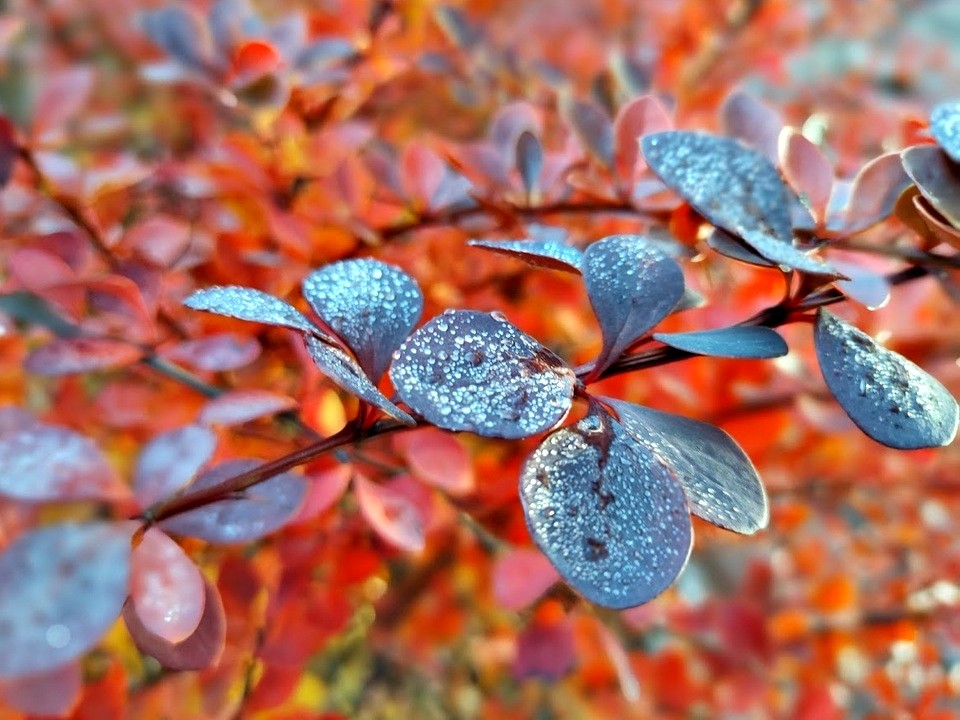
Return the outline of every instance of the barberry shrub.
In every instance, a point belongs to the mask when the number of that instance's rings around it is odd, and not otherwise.
[[[665,96],[642,92],[626,80],[609,107],[559,94],[546,108],[520,100],[495,112],[485,139],[410,141],[401,149],[376,136],[372,78],[362,69],[380,50],[307,27],[299,14],[268,23],[243,3],[218,0],[206,16],[179,4],[142,14],[138,25],[166,59],[142,69],[145,79],[198,93],[189,107],[203,113],[228,112],[243,128],[206,154],[185,146],[177,159],[155,163],[119,153],[96,175],[69,156],[62,133],[88,100],[94,69],[68,69],[43,82],[31,122],[0,121],[0,180],[7,185],[11,222],[36,204],[64,221],[52,231],[37,223],[11,224],[0,323],[36,390],[0,412],[0,489],[11,526],[0,535],[0,696],[25,712],[67,715],[80,695],[80,658],[112,637],[119,616],[138,651],[169,672],[220,667],[237,604],[253,602],[258,582],[239,559],[281,537],[276,581],[252,655],[266,670],[301,668],[348,619],[334,599],[356,564],[428,548],[432,523],[460,522],[497,556],[497,593],[505,607],[522,610],[539,601],[615,609],[641,607],[671,587],[688,564],[694,544],[693,516],[731,532],[752,536],[771,522],[768,495],[746,451],[718,424],[638,399],[631,378],[656,376],[675,363],[753,361],[799,362],[808,347],[836,404],[867,437],[889,448],[912,450],[948,446],[958,433],[958,404],[942,382],[850,321],[844,307],[882,308],[895,288],[932,276],[954,293],[960,243],[960,102],[941,102],[929,116],[929,138],[866,163],[851,180],[838,180],[826,152],[749,94],[734,90],[720,106],[719,132],[677,129]],[[508,473],[518,489],[487,505],[520,509],[534,549],[505,549],[516,533],[486,516],[469,450],[496,453],[486,471]],[[565,673],[566,656],[564,629],[541,619],[520,639],[519,675]],[[104,452],[95,425],[43,413],[43,406],[85,411],[82,399],[107,395],[99,407],[112,428],[136,430]],[[313,604],[343,617],[287,652],[266,624],[315,623]],[[730,316],[702,268],[721,268],[759,293]],[[481,38],[460,11],[441,7],[435,20],[462,54],[476,53]],[[383,3],[367,17],[369,38],[390,47],[398,10]],[[483,287],[497,287],[508,299],[531,276],[543,292],[522,306],[496,308]],[[341,150],[325,169],[294,158],[312,143]],[[555,330],[574,311],[589,315],[563,343]],[[442,276],[481,287],[472,304]],[[432,242],[443,229],[472,238],[465,244]],[[893,256],[900,266],[884,274],[871,261]],[[309,531],[322,527],[322,541],[338,552],[317,550]],[[359,537],[375,558],[346,552]],[[609,656],[625,653],[605,630]],[[242,693],[248,697],[257,681],[249,668]],[[204,398],[180,401],[178,385]],[[487,261],[502,277],[475,271]],[[289,367],[306,379],[298,391]]]

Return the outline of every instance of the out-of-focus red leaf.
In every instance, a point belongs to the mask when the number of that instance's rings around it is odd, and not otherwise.
[[[52,717],[65,717],[70,714],[80,699],[82,687],[82,672],[79,662],[73,661],[49,671],[28,676],[15,680],[0,682],[0,701],[20,712],[30,715]]]
[[[614,133],[613,126],[609,118],[602,108],[592,103],[578,100],[572,100],[567,109],[568,120],[583,144],[584,148],[603,165],[609,168],[613,166],[614,154]]]
[[[340,500],[349,485],[353,470],[350,464],[341,464],[324,471],[308,474],[306,478],[308,486],[305,498],[296,516],[292,522],[303,522],[315,519]]]
[[[494,146],[498,148],[505,162],[512,162],[517,142],[522,132],[527,131],[538,137],[540,136],[541,122],[537,110],[530,104],[526,102],[516,102],[502,106],[491,121],[490,139]]]
[[[228,426],[239,425],[256,419],[270,416],[296,408],[297,401],[285,395],[257,389],[242,389],[228,392],[209,401],[200,413],[199,422],[206,425],[219,425]]]
[[[13,168],[17,155],[17,145],[16,130],[12,123],[5,117],[0,116],[0,190],[10,179],[13,172]]]
[[[730,94],[723,103],[720,110],[720,124],[723,133],[740,140],[757,149],[776,165],[778,161],[778,143],[783,121],[778,113],[749,93],[738,90]]]
[[[559,574],[542,553],[533,548],[515,548],[498,557],[493,567],[492,575],[493,593],[498,603],[507,609],[516,611],[523,610],[535,601],[560,579]]]
[[[76,276],[72,268],[60,258],[50,252],[32,247],[22,247],[11,253],[7,261],[7,270],[13,279],[26,290],[41,293],[44,289],[76,280]]]
[[[821,685],[811,685],[801,689],[794,710],[791,720],[841,720],[846,714],[833,698],[828,687]]]
[[[194,632],[181,642],[173,643],[148,631],[138,616],[132,601],[128,600],[123,607],[122,616],[134,642],[142,652],[154,658],[165,667],[174,670],[197,670],[206,668],[217,663],[224,649],[226,637],[226,619],[223,603],[215,586],[209,580],[203,579],[204,591],[203,614]]]
[[[867,228],[886,218],[891,214],[898,197],[911,182],[903,168],[899,152],[892,152],[880,156],[869,162],[858,172],[850,189],[849,199],[842,217],[842,228],[849,232],[856,232]]]
[[[0,555],[0,627],[4,628],[3,652],[0,656],[0,678],[17,678],[55,669],[77,658],[96,643],[117,618],[128,591],[131,528],[129,524],[65,524],[45,527],[22,535]]]
[[[131,567],[130,596],[137,616],[145,628],[154,635],[171,643],[181,642],[194,633],[199,624],[204,611],[204,580],[198,568],[174,540],[160,530],[151,527],[144,535],[139,545],[133,550]]]
[[[416,505],[405,495],[385,485],[372,482],[358,473],[354,478],[354,488],[361,512],[374,530],[386,541],[401,549],[418,552],[425,547],[425,520]]]
[[[176,218],[159,215],[150,218],[130,228],[126,233],[125,240],[146,261],[158,267],[170,267],[186,252],[190,242],[191,230],[188,224]]]
[[[788,182],[795,190],[806,198],[815,220],[819,223],[824,223],[833,183],[833,171],[830,163],[818,147],[792,128],[784,128],[780,138],[780,162],[781,168]]]
[[[194,340],[185,341],[166,346],[159,353],[168,360],[187,365],[196,370],[212,372],[234,370],[248,365],[258,358],[262,349],[260,344],[255,338],[247,337],[234,333],[221,333]]]
[[[87,438],[66,428],[36,424],[4,433],[0,437],[0,494],[16,499],[30,501],[76,500],[80,499],[120,500],[128,497],[129,493],[97,446]]]
[[[139,456],[134,474],[133,491],[142,507],[146,507],[173,494],[189,483],[213,454],[218,439],[209,429],[196,425],[188,425],[157,436],[146,445]]]
[[[80,110],[87,100],[93,87],[94,73],[91,67],[77,66],[57,71],[46,76],[37,97],[33,113],[32,136],[39,139],[50,130],[58,130]]]
[[[83,281],[79,284],[88,291],[90,304],[98,311],[120,315],[135,323],[149,326],[153,321],[153,316],[137,284],[129,278],[119,275],[110,275],[104,277]]]
[[[144,350],[136,345],[127,342],[102,338],[58,338],[31,351],[26,359],[24,367],[29,372],[40,375],[53,376],[84,373],[114,369],[130,365],[143,358]]]
[[[535,677],[547,680],[558,680],[573,668],[576,660],[574,638],[572,626],[568,619],[564,618],[553,622],[535,622],[525,628],[519,635],[517,641],[517,653],[514,665],[514,674],[520,679]]]
[[[666,131],[672,129],[672,122],[669,114],[660,101],[654,95],[646,95],[628,102],[620,108],[614,121],[615,149],[615,169],[620,183],[627,189],[631,188],[635,177],[647,167],[639,151],[639,138],[648,134]]]
[[[418,207],[425,209],[429,207],[447,172],[446,163],[432,150],[420,142],[411,142],[404,150],[401,160],[401,167],[403,186],[405,191]]]
[[[278,70],[282,64],[283,59],[277,49],[269,43],[261,40],[251,40],[240,44],[235,50],[233,55],[231,83],[235,87],[243,87],[257,82]]]
[[[471,459],[466,449],[454,435],[432,428],[425,428],[395,436],[394,445],[404,457],[410,470],[416,478],[453,495],[469,494],[474,488],[475,481]]]

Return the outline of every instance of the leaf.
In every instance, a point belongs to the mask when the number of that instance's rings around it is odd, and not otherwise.
[[[654,95],[644,95],[627,103],[620,108],[614,121],[613,129],[615,140],[615,167],[617,175],[627,188],[632,187],[634,178],[646,167],[644,162],[642,167],[638,167],[640,138],[646,135],[671,130],[672,122],[668,112]]]
[[[594,373],[598,375],[620,356],[624,350],[671,312],[684,295],[684,279],[682,271],[677,262],[656,248],[643,237],[631,235],[612,235],[590,245],[584,254],[583,269],[584,280],[589,298],[600,325],[603,337],[603,346],[596,360]]]
[[[665,184],[676,192],[710,222],[744,241],[763,257],[787,268],[820,275],[837,275],[830,266],[806,255],[793,246],[790,208],[787,190],[777,170],[762,154],[731,139],[695,132],[673,131],[646,136],[640,143],[649,166]]]
[[[924,229],[920,234],[931,243],[936,244],[942,242],[960,250],[960,227],[955,227],[949,224],[940,213],[931,207],[927,199],[919,195],[912,198],[911,205],[915,208]]]
[[[519,611],[525,609],[545,593],[561,578],[548,559],[540,551],[530,548],[514,548],[499,556],[493,566],[492,573],[493,594],[499,604],[508,610]]]
[[[391,417],[404,424],[415,425],[416,421],[386,398],[368,378],[359,364],[343,350],[339,347],[312,336],[305,336],[306,346],[315,365],[329,378],[343,389],[384,412]]]
[[[609,168],[613,166],[614,154],[614,139],[612,123],[605,112],[598,106],[592,103],[576,100],[572,100],[567,108],[567,115],[572,126],[586,149],[603,165]]]
[[[489,134],[492,144],[498,148],[507,163],[513,162],[518,140],[521,134],[526,131],[538,137],[540,133],[540,120],[538,112],[534,106],[527,102],[520,101],[503,105],[496,113],[492,120]]]
[[[186,252],[190,245],[192,234],[190,225],[174,217],[159,215],[155,215],[128,229],[124,238],[125,243],[136,249],[139,256],[152,265],[162,268],[173,266]]]
[[[392,354],[413,329],[419,319],[423,309],[423,296],[415,280],[397,267],[373,259],[365,258],[332,263],[310,274],[303,282],[303,294],[315,311],[328,326],[338,334],[352,351],[368,376],[375,381],[381,377],[389,365]]]
[[[349,484],[353,471],[351,466],[347,464],[340,464],[328,470],[310,474],[306,477],[308,485],[305,498],[293,522],[303,522],[311,520],[319,516],[338,502],[345,492]]]
[[[616,411],[627,433],[647,448],[679,478],[693,514],[721,527],[743,534],[752,534],[768,525],[769,512],[766,494],[756,470],[744,452],[726,432],[711,424],[633,404],[607,398],[602,399]]]
[[[569,619],[564,618],[558,621],[547,623],[535,622],[522,630],[517,639],[517,654],[514,665],[514,675],[519,679],[540,678],[546,681],[557,681],[573,669],[576,659],[576,647],[572,624]]]
[[[241,389],[227,392],[207,402],[200,414],[199,419],[200,424],[228,426],[240,425],[253,420],[292,410],[297,407],[297,401],[288,396],[259,389]]]
[[[384,540],[401,549],[416,552],[423,550],[425,543],[425,520],[416,504],[404,494],[387,485],[374,483],[358,474],[354,478],[354,487],[361,512],[371,526]]]
[[[817,223],[824,223],[833,183],[833,171],[832,166],[819,147],[798,132],[790,128],[785,128],[780,136],[780,164],[786,179],[794,189],[805,198]]]
[[[0,678],[15,678],[48,671],[70,662],[91,648],[107,631],[118,616],[126,596],[130,565],[130,532],[126,526],[99,524],[65,524],[45,527],[22,535],[0,554],[0,630],[4,652],[0,654]]]
[[[432,202],[447,173],[447,165],[435,152],[421,142],[411,142],[406,146],[400,161],[403,186],[406,195],[420,208],[432,208]]]
[[[416,412],[438,427],[454,431],[470,431],[486,437],[519,438],[542,432],[562,420],[571,407],[575,375],[561,360],[535,340],[512,325],[502,315],[463,310],[448,310],[422,326],[403,344],[394,356],[390,377],[401,399]]]
[[[204,591],[203,614],[196,629],[189,637],[178,643],[172,643],[150,632],[138,617],[132,601],[128,600],[123,606],[122,615],[125,623],[137,647],[144,653],[154,658],[163,666],[172,670],[201,670],[217,663],[225,647],[226,635],[226,618],[222,600],[217,590],[209,580],[203,579]]]
[[[2,189],[9,181],[12,176],[14,166],[18,153],[18,146],[15,126],[5,117],[0,116],[0,189]]]
[[[928,202],[955,227],[960,228],[960,167],[953,163],[941,149],[930,145],[922,145],[908,148],[902,152],[901,156],[904,169]]]
[[[475,480],[471,458],[467,450],[459,440],[451,434],[432,428],[424,428],[394,436],[394,446],[400,452],[412,474],[419,480],[453,495],[461,495],[468,494],[474,490]]]
[[[580,273],[583,255],[582,250],[565,242],[566,233],[555,228],[540,226],[532,226],[529,228],[532,239],[494,241],[475,239],[468,241],[468,245],[485,249],[519,259],[535,267]]]
[[[839,280],[836,284],[838,288],[845,296],[856,301],[871,310],[879,309],[887,304],[890,298],[891,288],[890,284],[883,275],[858,264],[834,260],[833,264],[850,279],[846,280]]]
[[[520,174],[527,196],[531,197],[537,188],[543,165],[543,149],[537,137],[528,131],[524,131],[518,139],[516,149],[516,166]]]
[[[185,364],[196,370],[211,372],[235,370],[248,365],[257,359],[261,352],[261,345],[255,338],[247,337],[234,333],[219,333],[198,339],[185,341],[164,347],[161,351],[162,356],[171,361]]]
[[[87,66],[69,68],[52,73],[45,78],[38,93],[34,109],[34,118],[31,130],[34,138],[41,138],[45,133],[60,129],[80,111],[88,99],[95,79],[93,69]]]
[[[84,338],[58,338],[31,351],[24,362],[24,368],[30,373],[46,376],[58,376],[116,369],[138,362],[144,356],[144,350],[131,342],[101,338]]]
[[[521,471],[520,495],[530,534],[568,584],[588,600],[602,606],[621,609],[643,604],[667,589],[686,564],[692,545],[692,528],[683,490],[674,476],[654,455],[627,433],[625,427],[602,411],[594,411],[575,425],[551,433],[528,458]]]
[[[168,54],[191,69],[202,69],[205,65],[205,58],[207,41],[206,32],[200,17],[190,9],[177,5],[173,5],[144,13],[142,21],[144,30],[151,40]]]
[[[149,528],[132,554],[130,585],[130,596],[137,616],[147,630],[153,634],[171,643],[182,642],[196,631],[204,611],[204,580],[198,568],[174,540],[157,528]]]
[[[898,197],[910,185],[910,179],[904,171],[904,164],[899,153],[893,152],[875,158],[862,167],[854,179],[843,214],[842,229],[850,233],[862,231],[889,217],[892,213]]]
[[[79,662],[73,661],[46,672],[25,676],[16,680],[0,682],[0,702],[19,712],[32,716],[57,717],[69,717],[80,699],[83,689],[82,669]]]
[[[724,134],[737,139],[757,149],[774,165],[779,161],[778,144],[784,120],[776,111],[747,92],[738,89],[727,96],[720,108],[720,125]]]
[[[815,345],[822,373],[828,387],[848,415],[863,432],[881,444],[898,449],[912,449],[944,446],[952,441],[957,431],[958,419],[958,404],[943,385],[904,357],[881,346],[866,334],[821,308],[818,312],[814,334]]]
[[[271,533],[285,525],[298,510],[306,491],[306,483],[302,476],[288,472],[275,476],[236,495],[181,514],[163,521],[160,526],[168,532],[198,538],[214,543],[227,544],[249,542]],[[185,495],[204,490],[257,466],[259,461],[248,459],[233,459],[221,463],[201,473],[189,487]]]
[[[291,305],[267,293],[251,288],[236,286],[216,286],[196,291],[183,301],[184,305],[192,309],[205,311],[242,320],[290,328],[309,334],[318,335],[324,334],[308,318]]]
[[[664,344],[692,354],[729,358],[752,359],[765,359],[781,357],[787,354],[789,349],[782,337],[775,331],[767,327],[751,326],[732,326],[724,328],[680,333],[654,333],[653,337]]]
[[[161,434],[152,439],[141,451],[134,471],[133,490],[142,508],[148,507],[154,503],[168,498],[188,484],[212,456],[217,444],[216,435],[208,429],[197,425],[188,425]]]
[[[71,500],[118,500],[127,498],[129,493],[99,448],[87,438],[67,428],[37,424],[0,434],[0,494],[14,499],[35,502]]]
[[[960,101],[947,101],[934,106],[930,116],[930,129],[933,136],[942,149],[955,162],[960,163]]]
[[[744,243],[720,228],[714,228],[706,239],[707,245],[718,253],[735,260],[760,267],[777,267],[777,264],[768,260],[755,252]]]

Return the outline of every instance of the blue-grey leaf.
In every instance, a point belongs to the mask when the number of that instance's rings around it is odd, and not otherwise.
[[[930,114],[930,130],[939,145],[955,162],[960,163],[960,101],[948,101],[936,105]]]
[[[415,426],[415,420],[385,397],[364,373],[360,365],[341,348],[324,340],[308,335],[305,339],[306,346],[315,364],[323,373],[340,387],[364,401],[382,410],[387,414],[402,423]]]
[[[922,194],[955,228],[960,228],[960,166],[950,160],[943,150],[931,145],[921,145],[908,148],[902,152],[901,156],[904,169]]]
[[[760,255],[736,238],[720,228],[714,228],[707,238],[706,242],[709,247],[718,253],[735,260],[760,267],[777,267],[776,263],[770,261]]]
[[[591,602],[611,608],[627,608],[647,602],[665,590],[681,572],[689,557],[693,535],[686,499],[677,478],[650,451],[627,433],[624,427],[604,411],[593,412],[573,426],[551,433],[526,460],[520,475],[520,495],[530,535],[569,585]]]
[[[543,150],[537,137],[529,131],[525,131],[518,137],[516,152],[516,165],[522,179],[526,193],[529,197],[537,187],[543,163]]]
[[[643,237],[631,235],[613,235],[590,245],[584,255],[583,268],[584,280],[589,298],[600,325],[603,337],[603,346],[596,362],[596,371],[600,372],[616,360],[626,348],[671,312],[684,295],[684,280],[682,271],[677,262],[656,248]]]
[[[583,255],[581,250],[565,241],[565,232],[560,229],[536,225],[529,228],[531,239],[495,241],[475,239],[468,242],[471,246],[483,248],[519,259],[533,266],[569,272],[580,273]]]
[[[828,387],[850,418],[866,434],[878,442],[893,448],[912,449],[943,446],[951,442],[956,435],[958,423],[958,404],[944,386],[923,370],[902,356],[881,346],[866,334],[821,308],[818,312],[814,334],[815,345],[822,373]]]
[[[675,472],[682,485],[693,513],[706,521],[742,534],[751,534],[765,527],[770,522],[767,496],[753,464],[733,439],[721,429],[711,424],[613,399],[602,399],[616,411],[627,432],[646,447]]]
[[[613,124],[605,112],[597,104],[576,100],[569,103],[568,111],[569,121],[580,139],[585,149],[606,167],[612,167],[614,155],[614,137]]]
[[[420,317],[423,307],[423,296],[415,280],[397,267],[373,259],[365,258],[336,262],[311,273],[303,282],[303,294],[315,311],[343,340],[354,353],[362,368],[375,382],[383,375],[390,363],[392,354],[413,329]]]
[[[533,338],[513,326],[502,315],[464,310],[449,310],[422,326],[395,353],[390,376],[400,398],[416,412],[438,427],[453,431],[469,431],[488,437],[523,438],[548,429],[564,418],[570,408],[576,377],[571,369]]]
[[[183,304],[192,309],[205,311],[242,320],[285,327],[311,334],[324,334],[306,316],[292,306],[276,297],[256,289],[238,286],[216,286],[196,291],[184,300]]]
[[[780,357],[788,353],[788,345],[776,331],[766,327],[752,326],[732,326],[718,329],[678,333],[654,333],[654,339],[677,349],[694,354],[730,358],[753,359],[764,359]]]

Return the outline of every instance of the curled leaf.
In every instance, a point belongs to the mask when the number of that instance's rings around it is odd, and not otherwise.
[[[928,145],[909,147],[901,153],[904,169],[928,202],[955,227],[960,228],[960,166],[952,162],[940,148]]]
[[[775,331],[767,327],[751,326],[733,326],[724,328],[680,333],[654,333],[653,338],[667,345],[694,354],[730,358],[739,358],[766,359],[780,357],[787,354],[789,349],[782,337]]]

